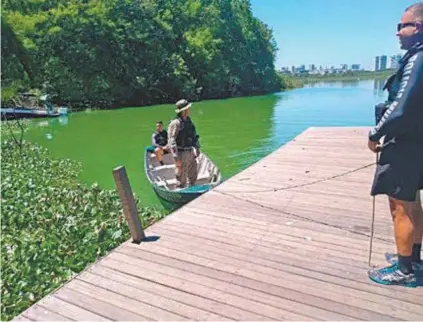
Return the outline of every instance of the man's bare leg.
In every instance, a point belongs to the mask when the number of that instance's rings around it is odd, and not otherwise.
[[[413,223],[414,229],[413,240],[412,255],[412,261],[413,265],[418,264],[423,264],[421,260],[421,248],[423,237],[423,213],[420,194],[419,190],[416,195],[416,200],[410,203],[411,210],[411,219]],[[398,253],[386,253],[385,256],[387,261],[391,264],[396,264],[398,261]],[[395,217],[392,216],[393,222]],[[419,270],[419,266],[414,266],[417,267]],[[392,213],[392,207],[391,210]]]
[[[162,148],[156,148],[155,151],[157,161],[162,165],[163,165],[163,158],[164,152]]]
[[[411,212],[413,202],[404,201],[389,197],[389,202],[394,224],[394,232],[398,256],[397,260],[390,266],[378,269],[371,270],[368,272],[369,278],[378,283],[386,285],[401,285],[411,287],[417,287],[416,277],[413,270],[412,261],[412,257],[414,234],[415,229]]]
[[[414,232],[414,223],[412,219],[412,214],[411,212],[413,203],[389,197],[389,202],[394,225],[394,232],[398,256],[398,263],[401,271],[406,274],[412,272],[411,259],[412,252],[413,248]]]
[[[416,201],[412,203],[411,208],[412,219],[414,223],[414,233],[413,244],[412,261],[417,263],[421,263],[421,248],[423,237],[423,212],[420,195],[420,191],[418,191],[416,195]]]

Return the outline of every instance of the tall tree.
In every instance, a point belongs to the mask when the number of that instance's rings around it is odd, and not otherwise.
[[[276,49],[271,30],[253,15],[249,0],[83,0],[28,0],[14,2],[8,1],[4,7],[8,20],[10,35],[8,39],[16,39],[9,47],[14,46],[13,55],[2,51],[2,58],[8,66],[15,66],[14,60],[17,56],[26,73],[36,74],[38,80],[35,84],[42,84],[57,101],[105,107],[128,105],[139,105],[174,101],[183,96],[189,99],[203,99],[264,93],[279,90],[281,85],[274,69],[274,62]],[[21,74],[14,73],[13,79],[23,78]],[[22,44],[20,52],[14,44]],[[36,73],[30,66],[36,66]]]

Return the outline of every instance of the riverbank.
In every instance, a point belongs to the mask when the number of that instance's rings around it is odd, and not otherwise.
[[[64,283],[91,263],[103,256],[129,238],[129,230],[121,208],[120,200],[116,191],[103,189],[96,184],[89,186],[80,183],[77,178],[81,168],[80,163],[66,159],[52,158],[47,150],[36,144],[24,141],[21,155],[17,145],[11,140],[3,139],[1,145],[2,158],[1,175],[1,211],[2,215],[1,228],[1,261],[8,264],[2,268],[2,288],[1,293],[2,301],[1,320],[9,320]],[[165,211],[158,207],[141,207],[137,199],[140,216],[144,227],[148,226],[166,215]]]
[[[390,69],[383,71],[369,71],[349,72],[342,74],[313,75],[306,75],[286,76],[286,79],[290,80],[296,87],[300,87],[306,84],[322,82],[328,82],[357,81],[364,80],[383,79],[387,79],[396,72]]]
[[[275,72],[276,84],[272,90],[258,90],[244,93],[237,91],[229,95],[227,94],[215,95],[208,97],[190,96],[182,96],[192,102],[196,102],[220,100],[238,98],[243,98],[267,95],[269,95],[303,86],[303,84],[294,77]],[[76,100],[70,103],[61,99],[54,102],[56,106],[62,106],[68,108],[69,113],[80,112],[94,110],[113,110],[126,108],[130,106],[145,107],[160,105],[175,104],[178,99],[176,98],[160,99],[152,101],[140,101],[139,103],[129,104],[127,102],[118,104],[103,102],[100,104],[90,102],[86,102],[81,98],[80,100]],[[36,93],[40,93],[39,89],[26,89],[25,92]],[[20,94],[16,93],[13,96],[16,101],[21,102]],[[7,101],[2,103],[11,108],[15,105],[9,103],[12,101]],[[44,109],[44,106],[38,106],[38,109]],[[25,106],[25,103],[20,103],[19,106]]]

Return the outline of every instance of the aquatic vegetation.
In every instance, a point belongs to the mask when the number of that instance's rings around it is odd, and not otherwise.
[[[92,263],[129,238],[129,230],[121,208],[120,200],[117,191],[101,189],[96,183],[91,186],[84,185],[76,180],[81,168],[81,163],[66,159],[55,159],[50,156],[47,150],[35,144],[24,141],[21,155],[16,144],[11,140],[3,140],[1,147],[2,154],[1,177],[1,256],[2,270],[1,274],[2,320],[9,320],[58,287]],[[141,208],[136,200],[143,225],[147,226],[165,215],[164,210],[157,208]]]

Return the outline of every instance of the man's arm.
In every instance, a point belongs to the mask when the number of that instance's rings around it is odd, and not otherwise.
[[[152,136],[152,146],[156,147],[154,148],[160,147],[157,143],[155,137],[155,133],[153,133]]]
[[[179,120],[175,119],[169,124],[168,133],[168,145],[170,149],[170,151],[172,155],[175,160],[178,160],[179,158],[176,139],[180,130],[180,124]]]
[[[193,123],[193,127],[195,138],[195,142],[194,147],[198,150],[200,150],[201,146],[199,140],[199,135],[197,133],[195,125]]]
[[[423,105],[423,52],[419,52],[411,57],[404,69],[399,90],[395,99],[384,114],[377,126],[370,131],[369,138],[372,141],[378,141],[384,136],[388,134],[394,136],[407,134],[411,130],[414,119],[419,113],[422,113]]]
[[[163,136],[164,136],[166,140],[164,146],[166,149],[168,146],[168,142],[169,138],[168,133],[166,130],[163,130]]]
[[[200,150],[201,146],[199,141],[199,137],[197,137],[195,147],[196,149]]]

